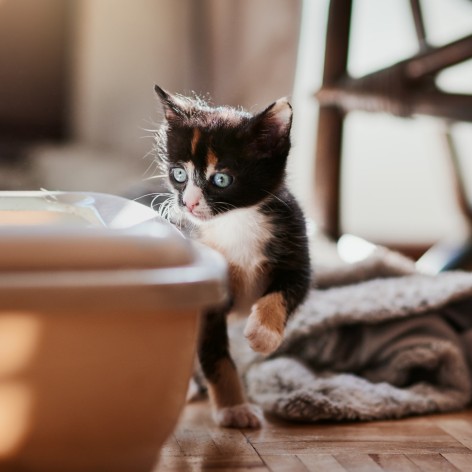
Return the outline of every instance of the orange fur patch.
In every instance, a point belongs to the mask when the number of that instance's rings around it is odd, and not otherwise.
[[[207,155],[207,166],[211,166],[215,167],[217,165],[218,159],[217,157],[211,149],[209,149]]]
[[[191,143],[191,149],[192,155],[195,155],[196,149],[199,141],[201,137],[201,133],[199,129],[195,128],[193,131],[193,133]]]
[[[267,295],[258,300],[256,304],[257,312],[257,316],[260,323],[262,325],[273,331],[275,331],[280,334],[284,331],[287,316],[284,298],[280,292],[275,292]]]
[[[238,266],[230,263],[228,268],[229,274],[229,278],[231,293],[235,294],[243,292],[245,288],[245,278],[243,270]]]
[[[214,405],[218,409],[237,405],[246,402],[242,386],[239,376],[233,363],[229,359],[225,358],[218,362],[217,369],[217,382],[208,382],[209,395]]]

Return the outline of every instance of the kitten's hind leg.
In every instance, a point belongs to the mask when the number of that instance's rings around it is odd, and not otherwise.
[[[226,318],[226,310],[215,310],[204,314],[202,318],[198,353],[202,369],[207,381],[208,390],[213,411],[213,417],[218,425],[227,427],[244,428],[260,428],[262,420],[262,413],[260,408],[247,402],[240,379],[233,361],[230,356],[229,351]]]

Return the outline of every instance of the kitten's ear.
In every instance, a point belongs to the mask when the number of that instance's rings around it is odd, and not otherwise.
[[[287,98],[284,97],[271,104],[263,111],[254,117],[255,124],[261,131],[273,136],[277,136],[281,138],[289,136],[292,123],[292,108]]]
[[[250,145],[255,147],[254,149],[257,156],[262,157],[270,157],[276,155],[286,157],[290,149],[290,133],[292,121],[292,108],[286,98],[281,98],[256,115],[250,120],[246,129],[248,133],[245,137],[248,138]]]
[[[181,120],[187,116],[186,107],[187,109],[185,102],[178,97],[174,96],[157,85],[155,85],[154,89],[160,100],[163,106],[164,110],[165,118],[169,121]]]

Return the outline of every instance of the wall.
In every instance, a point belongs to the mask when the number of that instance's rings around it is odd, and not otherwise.
[[[73,139],[96,148],[105,148],[138,160],[149,151],[152,141],[142,138],[150,135],[159,118],[153,87],[156,82],[177,89],[187,89],[189,80],[189,43],[185,33],[188,20],[188,0],[140,0],[134,3],[127,0],[78,0],[77,7],[75,61],[73,77]]]

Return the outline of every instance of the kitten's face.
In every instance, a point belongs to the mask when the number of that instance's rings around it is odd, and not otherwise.
[[[166,121],[160,137],[165,139],[164,159],[170,183],[175,194],[178,206],[190,219],[197,223],[205,221],[232,210],[257,205],[272,193],[283,183],[287,156],[290,148],[291,107],[285,99],[277,101],[261,113],[254,115],[228,107],[211,108],[202,101],[171,95],[156,86],[157,92],[164,106]]]

